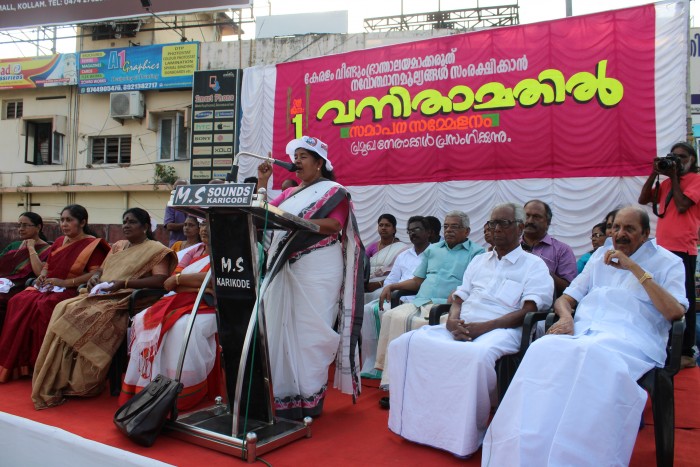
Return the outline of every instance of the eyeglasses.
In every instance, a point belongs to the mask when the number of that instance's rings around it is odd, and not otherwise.
[[[492,230],[496,228],[496,227],[500,227],[504,229],[509,227],[518,221],[514,220],[500,219],[493,219],[495,220],[490,220],[486,222],[486,225]]]
[[[590,238],[592,239],[604,237],[607,236],[603,233],[593,233]]]
[[[416,227],[414,228],[405,230],[407,231],[405,232],[409,235],[413,233],[417,233],[423,230],[423,228],[421,227]]]
[[[17,226],[18,229],[20,229],[32,227],[36,227],[36,225],[34,224],[22,223],[18,223]]]

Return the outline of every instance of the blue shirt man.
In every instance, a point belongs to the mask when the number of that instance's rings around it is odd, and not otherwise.
[[[386,312],[382,317],[375,367],[380,370],[387,368],[387,347],[390,342],[404,333],[428,324],[429,311],[433,304],[446,303],[448,297],[462,282],[463,275],[468,265],[474,257],[484,252],[482,247],[467,239],[470,232],[469,219],[466,213],[459,211],[451,211],[446,214],[443,230],[444,240],[432,245],[425,250],[421,263],[416,270],[412,279],[389,285],[383,289],[380,299],[380,305],[390,300],[391,292],[398,289],[417,290],[416,298],[412,302],[401,305]],[[388,372],[384,371],[382,375],[381,385],[385,387],[389,384]]]

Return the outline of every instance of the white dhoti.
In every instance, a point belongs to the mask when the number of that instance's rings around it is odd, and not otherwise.
[[[486,430],[491,407],[497,400],[495,363],[501,356],[518,352],[522,328],[508,329],[496,329],[470,342],[456,341],[443,325],[423,328],[400,336],[389,345],[390,364],[388,370],[391,380],[391,405],[388,428],[408,440],[446,450],[460,456],[471,454],[479,448]]]
[[[546,336],[534,342],[528,350],[487,432],[482,453],[482,466],[564,466],[577,465],[606,466],[625,466],[629,463],[638,431],[640,419],[646,400],[646,392],[636,383],[640,377],[655,366],[654,362],[628,342],[607,332],[589,332],[581,336]]]
[[[430,310],[432,307],[432,303],[417,307],[411,303],[407,303],[391,309],[384,313],[381,318],[381,325],[376,354],[376,358],[374,367],[379,370],[384,370],[388,368],[388,358],[387,349],[389,344],[398,337],[409,331],[418,329],[427,324]],[[384,387],[389,385],[390,379],[389,372],[383,371],[380,385]],[[446,315],[442,317],[446,320]]]
[[[366,378],[377,379],[381,377],[381,371],[375,369],[375,364],[377,352],[377,348],[381,319],[386,310],[388,312],[388,305],[383,311],[379,307],[379,300],[373,300],[364,305],[364,313],[361,331],[361,350],[362,358],[361,377]]]

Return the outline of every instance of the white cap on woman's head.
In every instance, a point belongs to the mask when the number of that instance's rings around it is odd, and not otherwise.
[[[324,143],[316,138],[309,136],[301,136],[303,137],[290,141],[286,147],[286,151],[293,163],[294,161],[294,154],[297,149],[302,148],[315,152],[325,160],[325,167],[329,172],[333,170],[332,164],[328,157],[328,146]]]

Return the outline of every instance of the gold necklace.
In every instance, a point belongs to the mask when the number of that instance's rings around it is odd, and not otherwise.
[[[137,243],[133,243],[130,241],[128,241],[128,244],[125,249],[127,249],[131,247],[132,246],[139,245],[145,242],[148,238],[146,236],[146,238]]]

